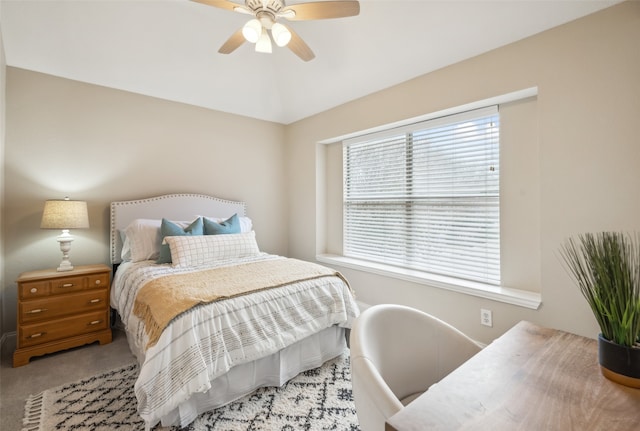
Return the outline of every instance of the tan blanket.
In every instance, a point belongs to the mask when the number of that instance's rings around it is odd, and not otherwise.
[[[152,280],[144,285],[139,291],[136,298],[133,311],[144,323],[149,340],[147,345],[148,349],[157,342],[162,332],[172,319],[196,305],[221,300],[290,284],[296,282],[331,276],[337,276],[347,283],[340,273],[332,269],[313,263],[289,258],[254,262],[228,267],[224,267],[189,273],[169,275]]]

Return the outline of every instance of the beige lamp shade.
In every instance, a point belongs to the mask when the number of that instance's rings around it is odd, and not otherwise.
[[[85,201],[67,200],[46,200],[40,228],[45,229],[68,229],[89,228],[87,205]]]
[[[41,223],[41,228],[48,229],[62,229],[62,234],[57,237],[63,256],[62,262],[57,269],[59,271],[71,271],[73,268],[69,259],[69,254],[71,247],[71,242],[75,239],[69,233],[69,229],[89,228],[87,205],[85,201],[77,201],[67,199],[61,200],[46,200]]]

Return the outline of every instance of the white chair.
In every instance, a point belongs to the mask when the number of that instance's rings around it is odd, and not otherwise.
[[[480,351],[481,347],[469,337],[450,325],[424,312],[409,307],[398,305],[384,304],[373,306],[367,309],[355,320],[350,337],[352,384],[357,415],[362,431],[384,431],[386,420],[471,357]]]

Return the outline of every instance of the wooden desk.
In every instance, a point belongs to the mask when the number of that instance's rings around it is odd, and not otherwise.
[[[561,331],[540,327],[528,322],[521,322],[388,420],[386,431],[463,430],[501,431],[506,430],[574,430],[578,431],[593,430],[640,430],[640,389],[634,389],[613,383],[602,376],[597,359],[597,341]]]

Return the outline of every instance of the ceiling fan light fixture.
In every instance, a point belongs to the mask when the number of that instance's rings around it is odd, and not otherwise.
[[[251,43],[256,43],[261,37],[262,33],[264,30],[261,23],[258,19],[250,19],[244,26],[242,30],[242,34],[247,41]]]
[[[275,22],[280,19],[295,21],[320,20],[357,16],[360,12],[360,2],[356,0],[298,0],[295,4],[287,6],[285,0],[223,0],[191,0],[218,8],[255,16],[241,28],[235,31],[217,51],[222,54],[228,54],[234,51],[246,41],[254,43],[256,52],[272,52],[272,43],[276,43],[280,47],[287,47],[304,62],[314,59],[315,55],[311,49],[296,32],[286,26]]]
[[[272,53],[272,47],[271,40],[266,30],[267,29],[262,28],[262,32],[255,46],[255,51],[263,53]]]
[[[287,27],[282,24],[278,23],[274,23],[272,27],[271,32],[273,38],[277,46],[284,47],[288,44],[292,37],[291,33]]]

